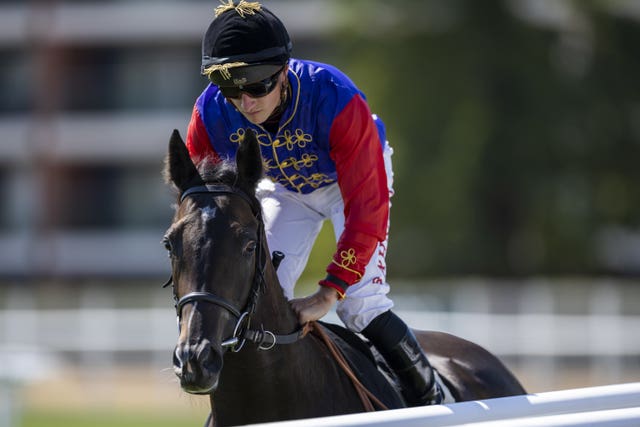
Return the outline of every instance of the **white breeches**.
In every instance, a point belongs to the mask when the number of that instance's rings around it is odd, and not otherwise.
[[[345,221],[343,200],[338,185],[334,184],[321,188],[309,194],[300,194],[287,190],[281,185],[265,179],[259,185],[258,192],[262,205],[267,241],[271,251],[277,250],[286,254],[278,270],[278,277],[286,297],[291,300],[294,295],[294,288],[307,263],[312,248],[325,219],[331,220],[337,241],[342,233]],[[391,308],[394,303],[388,298],[389,286],[386,281],[386,265],[385,258],[387,247],[387,239],[378,246],[366,268],[361,280],[347,289],[345,298],[338,302],[336,311],[339,317],[348,328],[356,332],[362,331],[375,317]],[[391,160],[392,149],[387,145],[384,151],[385,165],[390,196],[393,194],[393,176]]]

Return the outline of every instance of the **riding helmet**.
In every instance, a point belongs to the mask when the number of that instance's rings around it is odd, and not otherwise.
[[[292,48],[292,44],[285,26],[273,13],[259,3],[242,0],[238,2],[230,0],[216,8],[216,16],[205,32],[202,43],[202,61],[201,72],[216,84],[225,86],[250,84],[268,78],[277,72],[289,59]]]

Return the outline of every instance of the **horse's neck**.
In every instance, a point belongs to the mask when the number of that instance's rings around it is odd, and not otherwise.
[[[284,387],[288,389],[294,384],[299,381],[304,372],[301,364],[291,364],[292,359],[305,360],[321,357],[319,352],[315,351],[308,339],[302,339],[294,344],[282,344],[268,350],[259,350],[255,344],[249,343],[239,353],[225,355],[225,368],[222,375],[235,378],[251,378],[251,386],[255,390],[268,390],[267,393],[272,393],[277,390],[270,390],[271,387]],[[256,311],[252,316],[250,321],[252,329],[263,329],[277,335],[291,334],[300,328],[297,318],[284,294],[281,288],[274,268],[271,263],[267,263],[267,267],[264,272],[265,283],[257,302]],[[236,389],[241,383],[233,381],[233,385],[225,390],[234,393],[238,391],[246,393],[242,388]],[[278,380],[274,380],[274,376],[279,376]]]
[[[362,410],[360,400],[353,391],[353,386],[327,353],[327,349],[313,336],[307,336],[294,343],[277,345],[269,350],[260,350],[250,343],[238,353],[226,353],[219,390],[211,397],[212,403],[221,419],[232,425],[347,413]],[[288,334],[297,330],[300,326],[277,280],[275,271],[269,262],[265,274],[265,289],[258,301],[256,314],[251,321],[252,329],[261,327],[276,334]]]
[[[251,319],[251,329],[263,329],[277,335],[287,335],[300,330],[301,326],[284,293],[279,283],[276,272],[271,263],[267,263],[264,273],[264,287],[258,299],[255,312]],[[247,344],[247,349],[233,355],[234,362],[243,370],[255,370],[255,374],[259,377],[261,370],[274,368],[272,365],[283,359],[298,358],[302,360],[311,360],[317,357],[322,357],[314,343],[307,339],[301,339],[294,344],[280,344],[270,350],[263,351],[256,348],[254,344]],[[286,377],[292,381],[296,381],[295,376],[295,367],[290,364]],[[301,367],[299,374],[305,374],[305,369]]]
[[[314,336],[309,335],[293,344],[278,345],[272,349],[263,351],[256,349],[254,345],[249,345],[238,353],[226,353],[219,390],[211,398],[212,408],[216,408],[217,415],[229,425],[241,425],[268,422],[280,420],[316,417],[361,411],[362,407],[353,386]]]
[[[279,283],[276,272],[271,263],[268,263],[264,273],[265,282],[263,290],[260,296],[255,317],[256,322],[260,322],[264,327],[277,334],[287,334],[292,332],[299,327],[297,318],[285,296],[283,291]]]

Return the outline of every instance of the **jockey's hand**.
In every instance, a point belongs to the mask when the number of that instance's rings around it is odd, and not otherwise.
[[[323,286],[319,286],[319,289],[312,295],[305,297],[291,300],[290,303],[294,311],[298,316],[300,324],[304,324],[310,321],[318,320],[328,313],[329,311],[338,299],[338,295],[335,289]]]

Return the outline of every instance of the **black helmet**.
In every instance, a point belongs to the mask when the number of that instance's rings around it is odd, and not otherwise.
[[[287,31],[283,24],[274,14],[257,2],[248,2],[244,0],[238,2],[230,1],[216,8],[216,16],[205,33],[202,43],[202,61],[201,72],[217,85],[248,84],[266,79],[276,73],[289,60],[292,44]]]

